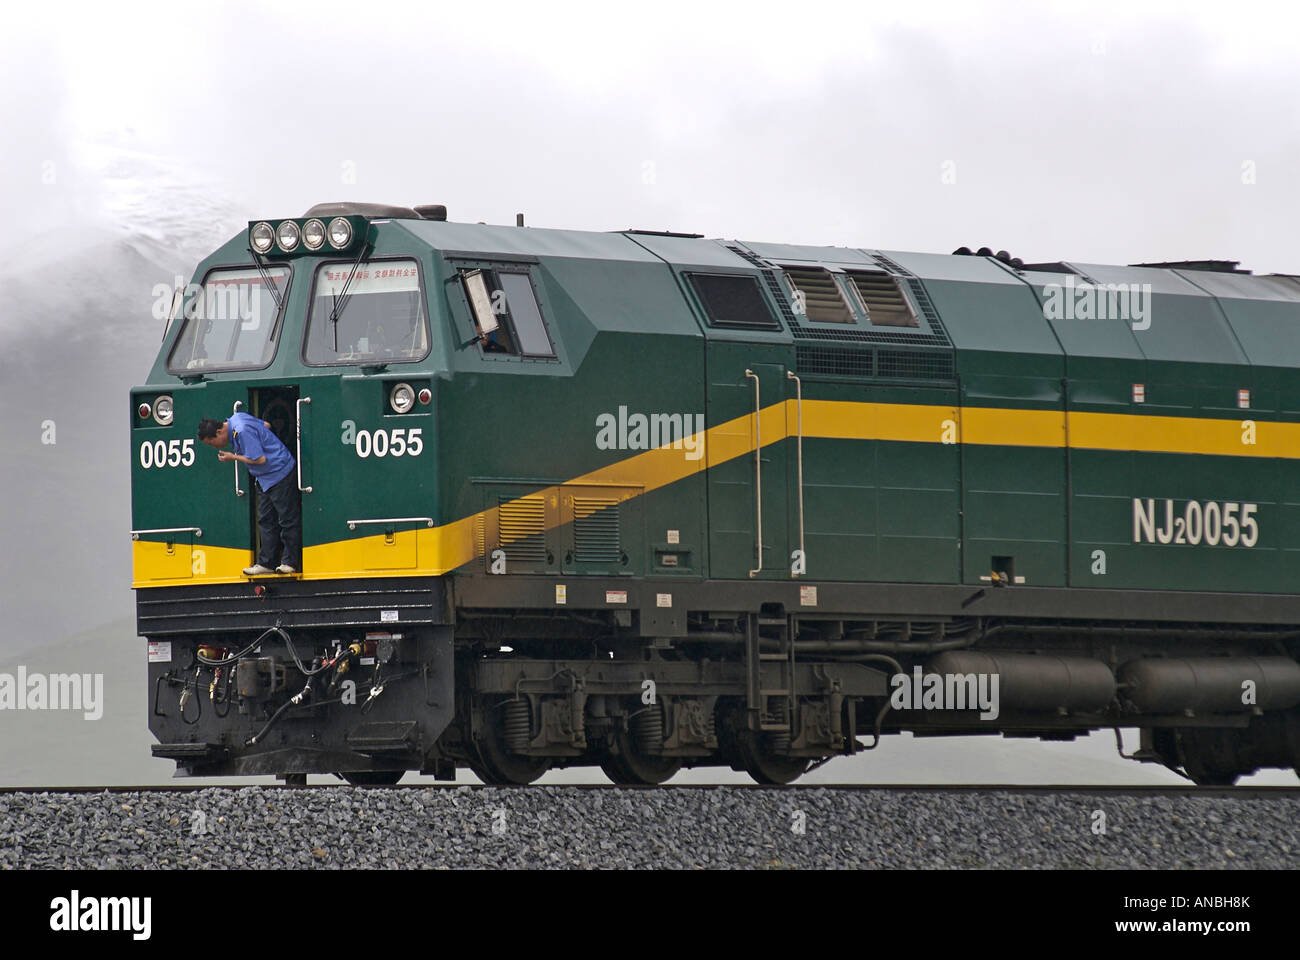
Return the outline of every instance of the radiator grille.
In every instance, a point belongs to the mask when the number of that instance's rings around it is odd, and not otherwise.
[[[525,562],[545,562],[547,553],[544,540],[545,524],[545,499],[539,495],[512,499],[505,497],[499,497],[498,521],[500,546],[506,551],[507,560]]]
[[[574,560],[583,563],[618,563],[622,554],[620,530],[619,501],[611,499],[573,497]]]
[[[881,349],[876,352],[877,369],[875,374],[881,378],[916,380],[947,380],[955,377],[952,354],[947,352],[931,351],[906,351]]]
[[[874,352],[869,348],[824,346],[799,344],[796,348],[796,363],[800,373],[869,378],[874,375]]]

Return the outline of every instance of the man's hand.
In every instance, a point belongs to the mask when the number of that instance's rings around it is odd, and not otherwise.
[[[234,460],[252,466],[260,466],[266,462],[266,457],[264,454],[255,460],[245,456],[226,450],[218,450],[218,459],[222,462],[228,462]]]

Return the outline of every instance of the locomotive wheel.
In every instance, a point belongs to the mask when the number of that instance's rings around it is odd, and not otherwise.
[[[1176,731],[1176,738],[1183,769],[1197,786],[1233,786],[1242,773],[1228,765],[1235,755],[1223,749],[1225,738],[1216,737],[1217,731],[1188,731]]]
[[[612,782],[619,785],[656,785],[666,781],[678,772],[682,764],[681,758],[656,756],[640,750],[634,735],[620,724],[615,734],[614,749],[607,754],[601,765],[602,769]]]
[[[397,784],[405,773],[405,769],[395,771],[358,771],[342,773],[341,775],[346,782],[355,786],[385,786]]]
[[[1233,786],[1239,778],[1239,774],[1219,771],[1204,772],[1199,770],[1195,772],[1190,768],[1186,771],[1197,786]]]
[[[476,732],[474,743],[478,763],[471,763],[471,769],[485,784],[497,786],[524,785],[531,783],[544,774],[551,766],[551,758],[533,757],[512,753],[505,744],[501,704],[484,704],[483,714],[486,720],[484,729]]]
[[[759,735],[749,731],[743,731],[738,741],[738,747],[742,764],[747,773],[759,784],[782,785],[791,783],[804,773],[809,765],[809,759],[778,756],[763,742]]]
[[[808,759],[781,756],[775,752],[761,733],[747,729],[745,711],[740,700],[725,702],[719,700],[717,724],[721,754],[734,770],[745,770],[758,784],[781,785],[791,783],[806,771],[810,763]]]

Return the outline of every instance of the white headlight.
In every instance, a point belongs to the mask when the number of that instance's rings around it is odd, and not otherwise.
[[[303,227],[302,238],[304,245],[310,250],[314,251],[321,248],[325,240],[325,227],[321,220],[313,219],[306,222]]]
[[[352,239],[352,227],[348,220],[342,217],[336,217],[329,223],[329,239],[332,246],[336,249],[342,249],[348,246]]]
[[[399,383],[393,389],[390,395],[390,403],[394,411],[400,415],[410,411],[415,403],[415,392],[408,383]]]
[[[277,241],[280,249],[287,253],[291,252],[297,247],[301,237],[301,232],[297,224],[292,220],[280,222],[277,232]]]
[[[250,241],[253,248],[258,254],[265,254],[270,250],[274,241],[274,231],[269,223],[262,222],[255,225],[250,231]]]
[[[162,426],[167,426],[171,424],[173,420],[173,400],[170,396],[165,395],[155,398],[153,414],[155,420]]]

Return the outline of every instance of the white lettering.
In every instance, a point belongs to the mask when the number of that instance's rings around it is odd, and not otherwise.
[[[703,458],[705,441],[705,418],[703,414],[675,413],[629,413],[626,405],[619,405],[617,413],[600,413],[595,420],[596,432],[595,443],[597,450],[683,450],[687,460],[694,461]]]

